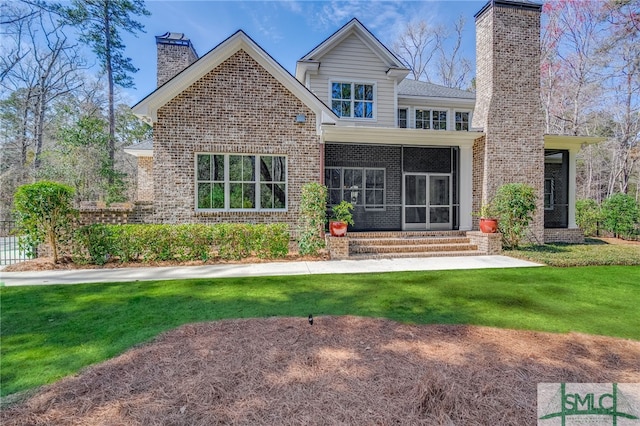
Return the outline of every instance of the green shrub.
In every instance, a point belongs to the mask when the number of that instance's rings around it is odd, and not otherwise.
[[[504,185],[499,188],[493,201],[494,206],[498,215],[499,223],[499,229],[503,237],[503,244],[508,248],[517,248],[520,242],[526,234],[527,228],[533,217],[536,207],[536,198],[535,189],[528,185],[520,183],[513,183]]]
[[[638,204],[634,198],[626,194],[616,193],[605,200],[602,204],[602,213],[603,225],[608,231],[612,232],[617,236],[623,236],[627,237],[633,234],[640,220],[640,216]]]
[[[313,182],[303,185],[301,193],[300,216],[300,224],[298,244],[300,254],[305,255],[317,255],[320,249],[324,248],[325,244],[324,235],[324,226],[327,220],[326,213],[327,187],[316,182]]]
[[[17,221],[17,227],[20,247],[31,257],[35,256],[35,251],[38,245],[44,242],[48,243],[51,247],[54,263],[59,261],[59,248],[67,242],[72,235],[74,223],[78,213],[73,207],[74,190],[69,186],[49,181],[41,181],[33,184],[29,184],[18,187],[14,195],[14,211]]]
[[[74,233],[73,238],[72,258],[75,263],[83,264],[88,263],[102,265],[106,263],[114,252],[114,248],[115,240],[113,234],[114,225],[95,224],[79,227]]]
[[[593,236],[597,234],[598,228],[598,223],[601,219],[601,212],[600,207],[595,200],[591,199],[576,200],[576,223],[582,230],[586,236]]]
[[[223,259],[232,259],[236,260],[248,257],[251,253],[252,247],[253,231],[249,225],[245,224],[217,224],[214,230],[214,239],[218,248],[218,255]]]
[[[84,226],[78,229],[74,235],[74,243],[73,247],[74,259],[77,263],[105,264],[112,256],[121,262],[136,261],[150,262],[163,261],[191,261],[196,260],[207,261],[217,245],[219,256],[224,259],[243,259],[253,254],[262,258],[276,258],[288,255],[289,231],[286,224],[277,223],[265,225],[237,224],[220,224],[214,225],[194,224],[103,225],[99,224]]]
[[[258,258],[280,258],[284,257],[288,254],[290,237],[288,224],[280,223],[265,225],[254,225],[253,242],[253,250]]]

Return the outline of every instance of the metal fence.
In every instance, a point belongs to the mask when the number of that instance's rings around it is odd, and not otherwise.
[[[30,258],[24,251],[20,250],[18,242],[18,236],[15,235],[15,221],[0,221],[0,268],[4,266],[24,261],[30,259]]]

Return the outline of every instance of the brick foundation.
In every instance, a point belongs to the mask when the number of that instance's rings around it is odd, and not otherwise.
[[[563,242],[567,243],[578,244],[584,243],[585,239],[583,231],[581,229],[577,228],[570,229],[566,228],[544,228],[544,242],[547,243]]]
[[[108,206],[104,206],[99,203],[95,203],[92,205],[84,204],[79,210],[79,225],[102,224],[125,224],[129,223],[129,219],[134,210],[132,203],[115,203]]]
[[[326,239],[326,244],[330,254],[330,259],[335,260],[345,259],[349,258],[349,237],[332,237],[327,234]]]
[[[466,233],[472,244],[476,245],[479,251],[487,255],[498,255],[502,253],[502,234],[498,233],[488,234],[490,233],[483,233],[479,231],[471,231]]]

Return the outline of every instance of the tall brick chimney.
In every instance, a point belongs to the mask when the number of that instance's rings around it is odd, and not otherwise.
[[[157,53],[157,86],[159,87],[174,76],[197,60],[198,56],[190,40],[182,33],[176,33],[168,32],[164,34],[156,37]]]
[[[473,117],[473,127],[483,128],[485,135],[482,186],[482,201],[490,200],[503,183],[525,183],[535,187],[538,195],[538,204],[533,223],[530,228],[533,237],[542,244],[544,236],[544,213],[543,200],[544,178],[544,125],[540,97],[540,26],[541,4],[523,0],[490,0],[476,15],[476,104]]]

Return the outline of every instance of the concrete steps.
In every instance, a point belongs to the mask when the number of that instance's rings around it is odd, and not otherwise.
[[[410,231],[408,232],[352,232],[348,233],[349,243],[349,258],[360,259],[399,258],[416,257],[469,256],[482,254],[476,245],[472,244],[463,231]]]

